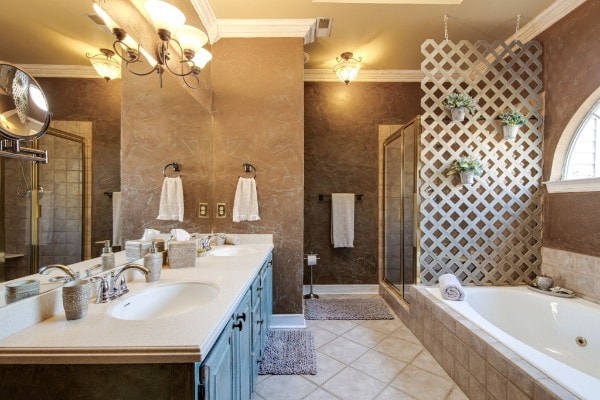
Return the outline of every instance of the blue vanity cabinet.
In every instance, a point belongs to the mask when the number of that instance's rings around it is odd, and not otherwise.
[[[247,400],[251,399],[253,390],[252,369],[251,363],[252,359],[251,350],[252,352],[252,331],[251,294],[249,290],[242,300],[234,314],[233,333],[233,361],[234,369],[233,384],[235,392],[234,399]]]
[[[196,400],[206,400],[210,399],[227,400],[234,400],[233,371],[233,348],[232,344],[233,322],[233,317],[231,319],[208,355],[199,368],[198,389]]]
[[[204,361],[198,367],[196,381],[198,385],[197,400],[251,400],[266,340],[266,334],[272,311],[272,256],[270,255],[257,275],[248,291],[246,292],[224,330]]]

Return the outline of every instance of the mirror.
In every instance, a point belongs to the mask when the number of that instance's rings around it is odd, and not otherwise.
[[[0,133],[4,138],[14,140],[32,140],[41,137],[46,131],[50,123],[50,114],[46,97],[35,79],[27,73],[14,65],[0,61]]]

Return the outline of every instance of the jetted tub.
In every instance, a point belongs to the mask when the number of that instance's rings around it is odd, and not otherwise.
[[[592,400],[600,399],[600,306],[591,302],[576,298],[561,298],[535,292],[524,286],[517,287],[465,287],[466,297],[465,301],[453,301],[443,300],[438,288],[426,288],[429,292],[502,343],[574,394],[584,399]]]

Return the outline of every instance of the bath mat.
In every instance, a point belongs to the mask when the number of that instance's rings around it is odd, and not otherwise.
[[[259,374],[264,375],[270,374],[275,375],[299,375],[316,374],[316,356],[313,332],[301,329],[293,330],[278,329],[268,330],[267,339],[263,356],[263,360],[260,365]]]
[[[368,298],[364,299],[307,299],[306,304],[305,317],[309,320],[379,320],[394,319],[388,308],[383,300],[379,298]]]

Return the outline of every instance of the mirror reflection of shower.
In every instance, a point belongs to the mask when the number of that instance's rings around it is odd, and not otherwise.
[[[34,167],[32,162],[28,162],[30,168],[28,177],[26,177],[25,170],[25,160],[20,160],[20,166],[22,181],[20,180],[17,184],[17,195],[22,198],[30,198],[32,194],[33,183],[31,182],[32,178],[32,174],[31,169]],[[38,199],[41,200],[44,194],[44,188],[38,184]],[[23,190],[23,186],[26,188]]]

